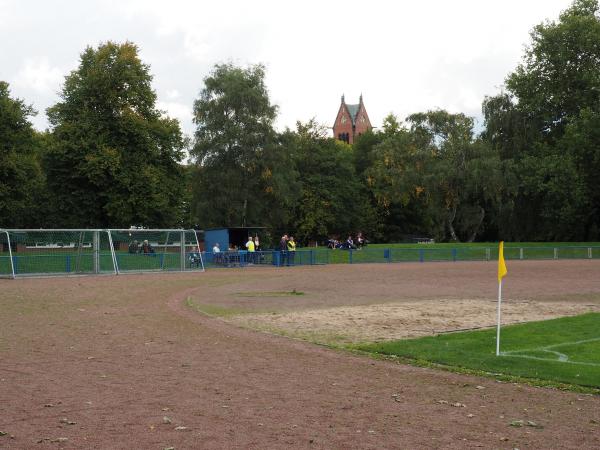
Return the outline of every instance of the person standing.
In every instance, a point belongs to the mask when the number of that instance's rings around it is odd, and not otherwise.
[[[247,249],[248,253],[248,262],[250,263],[254,263],[254,259],[255,245],[252,236],[248,236],[248,240],[246,244],[245,245]]]
[[[294,265],[294,259],[296,248],[296,244],[293,236],[290,236],[289,240],[287,241],[288,261],[288,265]]]
[[[281,266],[285,265],[287,254],[287,246],[288,238],[287,234],[284,234],[281,239],[279,244],[280,258],[280,264]]]
[[[212,249],[213,257],[213,261],[217,264],[221,264],[222,262],[222,257],[220,249],[220,244],[217,242],[216,242]]]
[[[256,251],[258,252],[261,251],[260,246],[258,234],[256,234],[254,238],[255,250]]]

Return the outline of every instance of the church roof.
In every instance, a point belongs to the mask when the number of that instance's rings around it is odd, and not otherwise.
[[[357,114],[359,110],[360,104],[346,104],[347,107],[351,117],[352,123],[354,125],[355,125],[356,119]]]

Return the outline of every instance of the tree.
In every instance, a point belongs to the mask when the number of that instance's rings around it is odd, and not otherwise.
[[[375,200],[375,205],[381,225],[379,240],[394,241],[401,240],[407,235],[421,234],[423,235],[433,233],[429,207],[424,194],[423,182],[426,165],[427,154],[418,143],[415,136],[391,114],[384,120],[383,131],[378,134],[381,142],[373,148],[371,153],[372,163],[365,173],[365,179],[367,187]]]
[[[485,130],[481,137],[493,146],[507,165],[513,168],[516,179],[514,186],[502,203],[507,206],[497,219],[504,238],[521,239],[557,239],[578,240],[596,237],[599,224],[600,198],[595,194],[598,190],[598,166],[595,155],[599,151],[595,140],[594,119],[600,112],[600,20],[597,0],[575,0],[571,6],[561,14],[558,21],[545,22],[535,27],[531,34],[531,43],[525,53],[523,61],[506,79],[507,92],[484,101]]]
[[[558,22],[545,22],[535,27],[531,33],[531,44],[525,52],[524,61],[506,80],[508,91],[518,99],[519,108],[534,125],[550,139],[561,136],[570,120],[578,116],[580,110],[586,108],[598,109],[600,104],[600,20],[598,16],[598,0],[575,0],[571,6],[560,15]]]
[[[297,130],[286,134],[286,147],[291,154],[300,177],[300,197],[292,209],[293,217],[289,228],[294,231],[296,237],[300,242],[323,241],[333,235],[344,237],[359,231],[370,233],[373,220],[368,198],[354,170],[352,149],[349,145],[329,137],[326,128],[319,125],[313,119],[306,123],[297,122]]]
[[[37,227],[41,225],[38,221],[39,203],[43,190],[43,175],[40,168],[38,158],[40,147],[40,141],[29,120],[35,113],[32,107],[25,104],[22,100],[11,98],[8,83],[0,81],[0,208],[1,226],[6,227]]]
[[[44,160],[50,189],[56,197],[60,221],[57,226],[92,227],[140,225],[154,227],[179,226],[182,218],[181,202],[183,191],[181,160],[186,143],[177,121],[164,116],[156,107],[156,95],[151,86],[152,78],[149,67],[139,59],[137,46],[129,42],[122,44],[107,42],[96,49],[89,47],[81,54],[79,67],[66,77],[59,102],[47,110],[52,129],[52,142]]]
[[[451,114],[443,110],[410,115],[408,119],[411,124],[411,131],[418,136],[419,145],[431,156],[425,161],[427,168],[423,183],[428,200],[433,204],[439,222],[443,221],[452,240],[456,241],[465,240],[472,242],[480,231],[487,211],[499,202],[503,185],[503,179],[500,161],[496,153],[484,141],[474,139],[473,126],[473,119],[462,114]]]
[[[204,87],[194,105],[194,121],[196,125],[195,143],[191,153],[194,158],[198,168],[194,191],[194,213],[203,226],[263,225],[267,224],[273,226],[286,221],[284,212],[294,203],[296,175],[289,157],[281,147],[273,127],[277,107],[271,104],[264,80],[265,72],[262,64],[243,68],[228,64],[215,65],[211,74],[204,79]]]

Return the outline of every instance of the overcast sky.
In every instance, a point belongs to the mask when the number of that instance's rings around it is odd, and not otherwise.
[[[327,126],[332,126],[343,93],[348,103],[357,103],[361,92],[373,125],[378,126],[390,111],[403,119],[410,113],[440,108],[480,118],[483,97],[498,93],[506,76],[520,62],[532,28],[547,19],[553,20],[571,4],[571,0],[470,0],[370,1],[306,0],[301,2],[273,1],[164,1],[136,0],[104,1],[0,0],[0,79],[10,83],[13,97],[21,98],[40,112],[33,122],[37,129],[45,129],[48,125],[44,110],[56,102],[65,75],[78,66],[79,56],[85,48],[110,40],[117,42],[131,41],[138,45],[143,63],[150,64],[159,107],[180,120],[183,131],[193,134],[192,105],[214,63],[230,62],[241,65],[263,63],[267,69],[267,82],[272,102],[279,105],[278,129],[294,128],[297,120],[306,121],[313,117]]]

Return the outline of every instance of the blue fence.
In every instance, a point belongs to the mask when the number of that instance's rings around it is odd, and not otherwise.
[[[498,247],[480,247],[430,248],[424,246],[412,248],[390,248],[370,247],[357,250],[333,250],[324,248],[302,249],[292,252],[273,250],[256,252],[238,251],[215,253],[203,252],[203,260],[206,268],[217,268],[259,266],[274,266],[278,267],[311,265],[415,262],[452,261],[493,261],[498,259]],[[13,264],[16,274],[92,272],[93,264],[91,253],[77,256],[67,255],[13,255]],[[573,247],[504,247],[504,255],[507,260],[600,259],[600,247],[571,246]],[[148,256],[142,255],[116,254],[119,270],[177,270],[180,265],[179,254],[167,253]],[[114,270],[110,254],[104,252],[99,255],[100,271],[110,271]],[[11,266],[9,256],[5,253],[0,253],[0,275],[11,274]],[[200,262],[190,253],[186,259],[186,266],[199,266]]]
[[[281,267],[286,266],[298,266],[303,265],[385,263],[412,262],[469,261],[489,261],[498,259],[498,247],[467,247],[445,248],[429,248],[425,247],[411,248],[365,248],[358,250],[324,249],[304,249],[293,252],[284,252],[275,250],[249,253],[244,251],[234,252],[224,252],[216,254],[209,252],[204,253],[204,260],[207,267],[243,267],[251,265],[264,265]],[[600,259],[600,247],[574,247],[505,247],[504,252],[505,260],[584,259]]]

